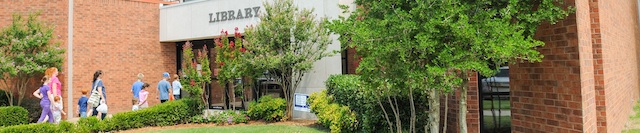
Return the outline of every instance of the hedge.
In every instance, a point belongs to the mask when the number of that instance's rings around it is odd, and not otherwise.
[[[357,119],[359,123],[357,128],[359,132],[387,132],[389,127],[384,117],[384,113],[377,102],[377,98],[379,94],[372,89],[365,87],[360,80],[360,76],[356,75],[332,75],[325,82],[327,87],[326,94],[331,95],[335,103],[349,107],[350,110],[355,112]],[[402,123],[409,123],[410,119],[410,109],[409,98],[405,96],[396,95],[397,102]],[[389,105],[384,98],[381,102],[386,108],[388,114],[389,112],[389,118],[394,118],[393,113],[390,113],[392,108],[388,108]],[[428,115],[426,112],[419,112],[415,115],[419,119],[426,119]],[[428,110],[427,104],[416,104],[416,110]],[[426,99],[414,99],[414,103],[427,103]],[[418,121],[415,125],[425,125],[426,121]],[[426,97],[425,95],[419,94],[415,94],[415,97]],[[403,124],[403,128],[408,129],[409,124]],[[423,132],[424,128],[419,128],[417,132]]]
[[[264,96],[259,99],[257,103],[254,101],[249,104],[249,108],[247,112],[248,116],[252,119],[256,120],[260,119],[264,120],[268,122],[279,121],[283,120],[285,116],[286,102],[286,100],[282,98],[273,98],[270,96]]]
[[[24,125],[11,126],[3,128],[0,128],[0,133],[6,132],[11,133],[17,132],[18,133],[46,133],[69,132],[78,133],[101,132],[125,130],[149,126],[166,126],[180,124],[189,122],[193,116],[201,114],[202,108],[201,100],[197,100],[185,98],[180,100],[171,101],[148,108],[136,111],[126,112],[114,114],[113,117],[103,120],[99,120],[95,117],[82,118],[78,122],[78,124],[74,124],[63,121],[59,125],[55,125],[47,123],[32,124]]]
[[[6,107],[0,107],[0,127],[5,126],[9,126],[25,124],[29,123],[29,119],[28,114],[29,113],[25,108],[17,106],[10,106]]]
[[[342,132],[352,132],[356,131],[358,122],[355,113],[349,109],[349,107],[337,104],[338,103],[333,103],[333,97],[327,94],[325,89],[324,91],[320,92],[313,93],[309,98],[311,111],[318,117],[318,122],[322,124],[322,125],[331,129],[331,132],[339,133]]]

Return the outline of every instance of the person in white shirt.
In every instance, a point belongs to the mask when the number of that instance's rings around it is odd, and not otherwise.
[[[182,88],[182,86],[179,80],[179,76],[176,74],[174,74],[173,77],[174,79],[172,83],[173,92],[174,100],[177,100],[181,98],[180,95],[181,95],[180,91]]]

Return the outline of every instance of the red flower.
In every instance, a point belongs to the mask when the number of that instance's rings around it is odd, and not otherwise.
[[[241,52],[245,52],[246,50],[244,47],[240,48],[239,52],[240,51]]]
[[[234,48],[235,46],[235,45],[234,41],[231,41],[229,45],[229,47]]]
[[[237,37],[241,37],[241,36],[240,32],[235,32],[235,36]]]
[[[224,66],[224,62],[220,62],[219,64],[220,66]]]
[[[223,28],[220,33],[223,34],[225,32]]]
[[[190,83],[193,87],[195,85],[195,81],[193,80],[192,79]]]
[[[240,29],[237,27],[235,27],[235,31],[238,31]]]
[[[228,32],[226,31],[224,31],[226,37],[227,35],[228,37]]]

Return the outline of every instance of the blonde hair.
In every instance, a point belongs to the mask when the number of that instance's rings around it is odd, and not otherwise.
[[[173,77],[174,80],[178,80],[179,78],[180,77],[176,74],[174,74]]]
[[[144,78],[144,75],[142,73],[138,73],[137,76],[138,79],[140,79]]]

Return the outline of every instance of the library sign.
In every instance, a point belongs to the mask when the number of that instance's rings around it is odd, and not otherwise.
[[[255,7],[251,7],[242,9],[234,10],[222,11],[213,13],[209,13],[209,23],[214,23],[218,22],[234,20],[245,19],[256,17],[259,17],[258,13],[260,9],[259,5]]]

